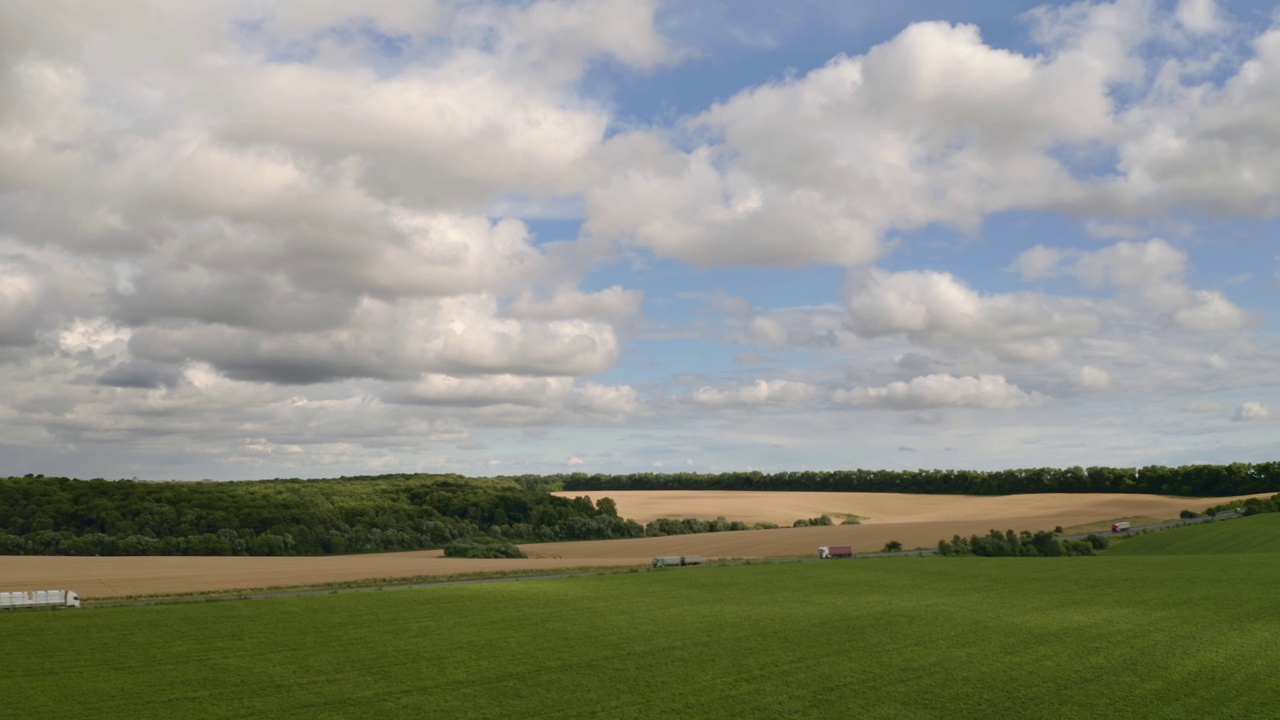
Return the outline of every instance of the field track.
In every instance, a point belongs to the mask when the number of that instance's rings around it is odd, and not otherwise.
[[[907,547],[928,546],[953,535],[985,534],[989,529],[1046,530],[1120,518],[1171,518],[1184,508],[1199,510],[1231,498],[1195,499],[1142,495],[1052,494],[993,497],[943,496],[872,493],[677,492],[609,492],[593,494],[615,498],[621,515],[643,522],[660,516],[712,518],[722,515],[734,520],[786,523],[827,513],[862,517],[862,525],[782,529],[636,539],[524,545],[529,559],[477,560],[443,558],[440,550],[322,557],[86,557],[0,556],[0,583],[6,591],[66,587],[92,598],[324,584],[380,578],[396,578],[521,570],[552,570],[575,567],[643,565],[656,555],[699,554],[711,558],[785,557],[814,554],[819,545],[850,544],[859,552],[877,551],[891,539]]]

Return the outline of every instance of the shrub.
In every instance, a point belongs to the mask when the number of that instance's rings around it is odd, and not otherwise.
[[[1187,509],[1184,509],[1180,514],[1180,517],[1184,519],[1196,518],[1201,516],[1200,513]]]
[[[510,543],[490,537],[480,536],[473,536],[456,539],[450,542],[444,548],[444,557],[475,558],[523,558],[527,557],[520,548]]]
[[[857,518],[853,517],[849,517],[841,521],[840,525],[844,526],[847,525],[859,525],[861,521]]]
[[[892,540],[886,543],[882,551],[885,552],[894,552],[901,551],[903,547],[901,541]]]

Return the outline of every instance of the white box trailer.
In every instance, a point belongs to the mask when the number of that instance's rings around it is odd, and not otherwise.
[[[689,556],[666,556],[653,558],[652,566],[655,568],[670,567],[676,567],[690,565],[700,565],[703,561],[703,557],[699,555],[693,555]]]
[[[81,608],[80,598],[76,592],[68,590],[40,590],[38,591],[22,591],[0,592],[0,610],[9,609],[36,608],[57,608],[64,607]]]

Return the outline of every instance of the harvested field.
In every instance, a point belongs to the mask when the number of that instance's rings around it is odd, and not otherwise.
[[[555,493],[563,497],[590,496],[594,501],[606,496],[616,501],[620,515],[644,523],[660,518],[694,518],[709,520],[720,516],[749,523],[768,522],[789,526],[795,521],[827,514],[837,520],[856,515],[864,524],[907,523],[978,520],[1003,522],[1031,518],[1050,522],[1047,529],[1121,517],[1176,517],[1182,509],[1198,510],[1237,498],[1189,498],[1142,494],[1091,494],[1053,493],[998,496],[932,495],[891,493],[709,491],[600,491]],[[1270,497],[1273,493],[1261,493],[1255,497]]]
[[[1199,499],[1141,495],[1055,494],[985,497],[860,493],[642,492],[596,492],[593,497],[611,497],[618,503],[620,514],[643,522],[658,517],[726,517],[741,521],[786,523],[827,513],[865,517],[861,525],[783,529],[585,542],[523,545],[529,559],[480,560],[443,558],[441,550],[318,557],[86,557],[0,556],[0,583],[6,591],[71,587],[87,598],[95,598],[321,584],[377,579],[525,570],[555,570],[573,567],[643,565],[657,555],[699,554],[709,558],[751,558],[813,555],[819,545],[850,544],[859,552],[877,551],[891,539],[907,547],[930,546],[954,535],[985,534],[989,529],[1046,530],[1102,520],[1138,517],[1170,518],[1187,508],[1198,510],[1231,498]]]

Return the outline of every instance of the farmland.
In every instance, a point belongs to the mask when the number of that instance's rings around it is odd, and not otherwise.
[[[1148,534],[1139,535],[1124,540],[1108,551],[1109,555],[1135,556],[1168,555],[1274,554],[1280,552],[1280,514],[1262,514],[1233,520],[1192,527],[1174,528]]]
[[[1151,495],[1049,494],[992,497],[938,496],[877,493],[729,492],[620,492],[601,493],[617,497],[620,515],[647,517],[653,513],[712,518],[718,515],[791,521],[824,513],[851,514],[864,518],[861,525],[798,528],[521,545],[530,558],[518,560],[443,558],[439,550],[308,557],[186,557],[0,556],[0,576],[11,591],[70,586],[87,598],[97,598],[348,582],[378,578],[397,578],[524,570],[554,570],[587,566],[645,565],[657,555],[700,554],[710,558],[751,558],[811,556],[820,545],[851,545],[859,552],[876,551],[892,539],[908,547],[929,546],[953,535],[985,534],[989,529],[1041,530],[1093,521],[1135,517],[1175,517],[1181,509],[1198,509],[1223,499],[1171,498]]]
[[[364,717],[723,717],[827,715],[837,711],[875,718],[1089,718],[1116,714],[1161,718],[1258,717],[1280,690],[1280,623],[1271,611],[1280,565],[1244,554],[1051,559],[911,558],[683,569],[524,583],[434,588],[240,602],[0,615],[0,653],[21,660],[0,668],[7,710],[16,717],[133,718]]]

